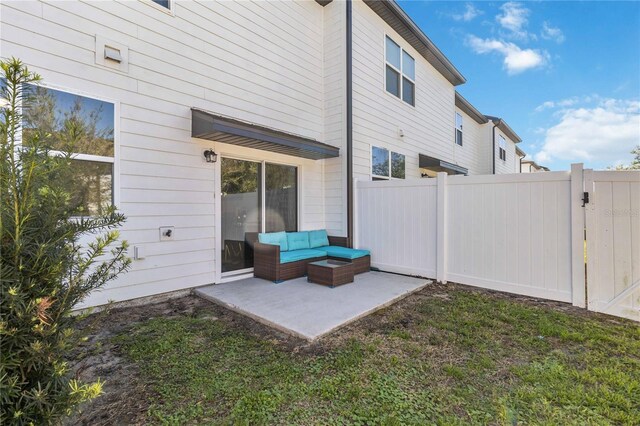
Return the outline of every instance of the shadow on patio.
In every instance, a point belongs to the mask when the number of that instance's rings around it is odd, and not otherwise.
[[[380,272],[369,272],[356,275],[353,283],[333,288],[307,282],[306,277],[291,280],[278,284],[258,278],[252,278],[228,283],[212,285],[196,289],[195,294],[282,331],[310,340],[316,339],[344,325],[389,305],[406,296],[421,289],[431,282],[430,280]]]

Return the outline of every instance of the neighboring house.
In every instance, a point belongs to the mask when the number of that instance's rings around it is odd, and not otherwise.
[[[492,116],[487,116],[490,125],[486,130],[489,137],[490,145],[489,166],[490,164],[492,174],[499,174],[520,173],[520,155],[517,153],[516,144],[521,142],[521,138],[511,129],[504,119]]]
[[[548,171],[550,170],[546,167],[538,165],[535,161],[531,160],[522,160],[521,165],[521,173],[531,173]]]
[[[486,129],[489,121],[484,114],[480,113],[476,108],[457,92],[455,94],[455,148],[456,160],[463,164],[467,165],[470,175],[485,174],[490,174],[491,170],[487,166],[486,156],[489,155],[488,148],[490,142],[486,135]]]
[[[470,174],[507,174],[520,172],[520,161],[526,154],[516,144],[520,143],[521,139],[503,119],[483,114],[479,111],[461,95],[457,91],[455,95],[456,117],[456,143],[459,149],[456,153],[462,164],[468,165]]]
[[[53,109],[46,123],[36,117],[24,127],[59,128],[70,113],[86,121],[88,131],[77,151],[77,188],[84,202],[83,215],[99,211],[104,205],[115,203],[128,219],[120,234],[131,244],[132,270],[91,297],[85,304],[96,305],[241,278],[251,274],[253,263],[251,243],[259,231],[327,229],[331,235],[353,237],[353,179],[414,179],[442,171],[459,174],[492,173],[495,158],[495,173],[515,173],[517,135],[502,120],[482,115],[469,104],[461,107],[454,88],[466,80],[393,0],[302,1],[296,2],[181,2],[170,0],[44,2],[33,0],[0,3],[0,51],[3,58],[16,56],[45,77],[39,105]],[[496,153],[492,159],[494,126]]]

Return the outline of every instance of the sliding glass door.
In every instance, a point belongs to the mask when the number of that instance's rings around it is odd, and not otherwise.
[[[253,267],[253,246],[259,232],[296,231],[298,226],[298,208],[297,167],[270,163],[241,160],[223,157],[221,161],[221,195],[222,273],[236,273],[248,271]]]
[[[298,212],[297,203],[297,167],[267,163],[265,169],[265,228],[265,232],[292,231],[297,231],[297,216]]]

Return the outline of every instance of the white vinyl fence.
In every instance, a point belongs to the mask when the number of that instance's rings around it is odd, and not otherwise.
[[[491,289],[570,303],[582,307],[587,306],[587,288],[585,282],[585,209],[583,205],[585,186],[582,165],[578,164],[569,172],[476,176],[448,176],[441,172],[436,179],[376,181],[356,181],[355,186],[355,246],[371,250],[372,266],[385,271],[416,275]],[[603,253],[589,253],[594,262],[600,260],[588,273],[593,280],[588,288],[598,299],[589,300],[589,307],[606,305],[607,309],[595,309],[640,320],[640,172],[616,174],[586,170],[585,174],[594,180],[602,208],[613,213],[607,224],[616,223],[615,253],[602,248]],[[601,229],[597,242],[593,236],[593,247],[600,247],[600,242],[613,245],[613,230]],[[613,202],[607,189],[597,184],[612,175],[621,186],[613,186]]]
[[[587,267],[588,309],[629,318],[640,321],[640,172],[589,171],[585,170],[585,189],[590,192],[590,199],[586,209],[587,239]]]

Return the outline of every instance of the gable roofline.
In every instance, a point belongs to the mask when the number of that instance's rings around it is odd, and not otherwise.
[[[487,124],[488,120],[485,115],[481,113],[469,102],[461,95],[456,91],[455,94],[455,106],[462,110],[466,114],[479,124]]]
[[[519,156],[524,157],[527,155],[524,151],[517,146],[516,147],[516,152]]]
[[[417,51],[442,75],[452,84],[455,86],[466,83],[466,79],[449,60],[435,45],[400,6],[395,0],[362,0],[367,5],[390,26],[407,42]],[[316,0],[317,3],[324,7],[333,0]]]
[[[505,121],[501,118],[493,116],[486,115],[487,119],[492,121],[504,133],[512,140],[516,143],[522,142],[522,140]]]
[[[455,86],[465,83],[466,79],[426,35],[400,6],[395,0],[362,0],[415,49],[440,73],[451,83]]]

